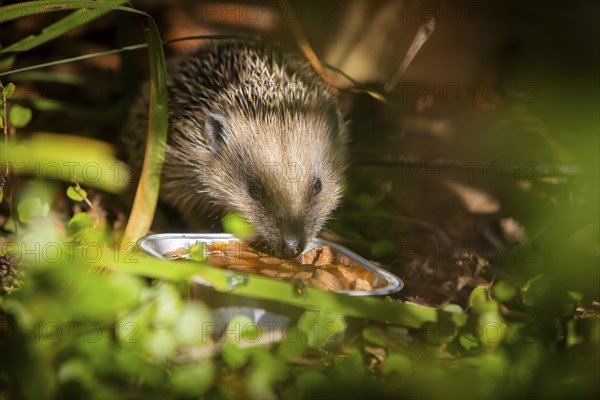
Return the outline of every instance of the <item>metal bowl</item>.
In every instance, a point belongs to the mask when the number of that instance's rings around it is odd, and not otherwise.
[[[374,276],[373,281],[373,286],[380,286],[369,291],[355,291],[347,290],[335,292],[355,296],[377,296],[388,295],[400,291],[404,285],[401,279],[392,274],[344,247],[332,242],[317,238],[312,240],[307,246],[305,252],[317,247],[324,246],[329,246],[334,252],[334,256],[342,255],[355,266],[361,266],[373,272]],[[163,254],[181,248],[189,249],[192,246],[198,243],[203,243],[209,245],[215,242],[221,242],[240,241],[235,236],[228,234],[155,234],[143,238],[138,241],[138,246],[146,253],[160,259],[167,259]],[[194,282],[204,286],[211,286],[199,277],[195,277]]]

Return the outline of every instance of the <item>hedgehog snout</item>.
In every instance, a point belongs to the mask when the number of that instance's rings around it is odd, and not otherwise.
[[[287,234],[281,238],[275,252],[277,256],[285,258],[293,258],[297,256],[305,249],[306,243],[303,237]]]
[[[306,237],[304,231],[302,221],[286,221],[280,229],[280,233],[274,246],[274,252],[276,256],[286,258],[292,258],[298,256],[304,249],[306,245]]]

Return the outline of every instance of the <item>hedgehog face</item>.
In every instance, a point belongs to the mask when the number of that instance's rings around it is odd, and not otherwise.
[[[307,242],[316,236],[339,201],[345,163],[345,137],[336,107],[329,111],[325,109],[303,114],[268,114],[252,117],[235,113],[207,115],[205,131],[213,157],[210,163],[213,172],[206,182],[214,202],[229,210],[239,212],[256,227],[257,235],[255,242],[279,257],[293,257],[302,252]]]

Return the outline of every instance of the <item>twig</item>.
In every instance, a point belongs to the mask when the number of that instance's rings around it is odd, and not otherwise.
[[[4,143],[4,147],[5,151],[8,151],[8,125],[9,125],[7,109],[7,98],[4,92],[4,86],[0,81],[0,90],[2,91],[3,105],[3,123]],[[15,233],[18,233],[19,228],[18,225],[18,220],[13,204],[13,190],[7,190],[6,199],[9,208],[9,212],[12,218]],[[6,158],[6,169],[1,179],[0,184],[0,195],[4,195],[4,189],[7,183],[10,172],[10,162]],[[11,138],[14,144],[14,132],[11,134]]]
[[[499,309],[502,314],[508,317],[516,318],[517,319],[524,320],[528,322],[535,322],[537,319],[535,315],[525,312],[514,310],[507,308],[504,304],[500,303],[499,304]]]
[[[8,148],[8,129],[7,106],[7,99],[4,93],[4,86],[0,81],[0,90],[2,91],[3,105],[3,124],[4,138],[5,152]],[[2,182],[0,184],[0,193],[2,193],[5,185],[8,179],[9,171],[9,167],[10,163],[6,159],[6,169],[4,174],[2,178]]]
[[[388,100],[384,96],[384,95],[366,85],[359,82],[354,79],[340,69],[329,64],[321,60],[321,64],[327,68],[340,74],[354,85],[354,87],[347,89],[352,92],[359,93],[365,93],[378,100],[385,104],[389,104]]]
[[[100,223],[101,218],[100,214],[100,210],[92,203],[88,197],[86,192],[83,190],[78,182],[75,182],[75,186],[74,188],[77,193],[82,197],[84,202],[88,205],[94,216],[95,221],[94,223],[94,227],[97,227]]]
[[[433,33],[435,29],[435,17],[429,16],[426,21],[419,28],[410,46],[403,59],[392,76],[388,81],[384,87],[384,91],[387,93],[393,91],[403,74],[423,45]]]
[[[303,32],[299,23],[295,20],[286,19],[286,22],[300,50],[323,81],[329,85],[334,92],[334,94],[337,93],[338,89],[329,79],[328,74],[316,55]],[[289,4],[288,0],[279,0],[280,6],[282,10],[288,8]]]
[[[96,212],[95,207],[92,203],[87,196],[87,193],[84,193],[79,183],[77,182],[75,182],[75,191],[82,197],[84,202],[92,209]]]

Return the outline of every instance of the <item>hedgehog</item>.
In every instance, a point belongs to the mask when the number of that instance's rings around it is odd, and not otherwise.
[[[254,226],[256,234],[251,243],[277,256],[289,258],[297,256],[320,231],[340,201],[347,160],[347,126],[335,97],[328,86],[302,57],[285,51],[277,44],[266,45],[256,42],[238,40],[213,42],[192,52],[184,53],[167,64],[168,75],[169,125],[161,182],[160,198],[179,210],[191,227],[203,227],[212,216],[236,211]],[[132,108],[126,128],[125,144],[133,169],[140,170],[147,128],[148,88],[147,84]]]

